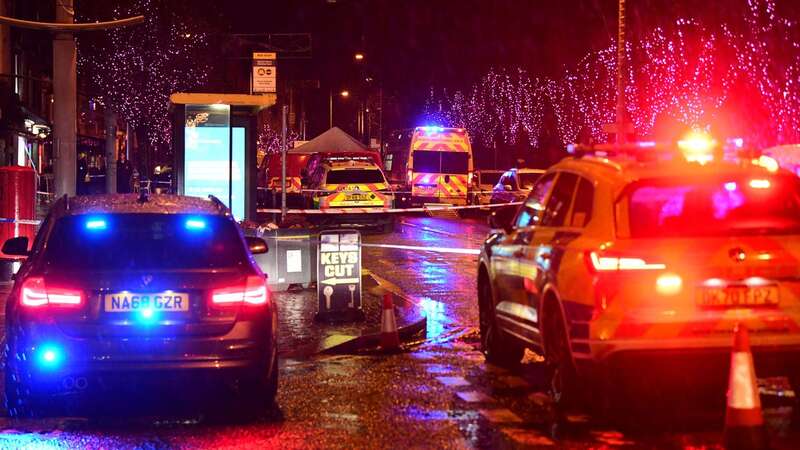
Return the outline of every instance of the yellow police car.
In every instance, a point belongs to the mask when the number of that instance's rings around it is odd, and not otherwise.
[[[310,159],[303,184],[307,207],[327,211],[332,213],[309,217],[324,225],[329,225],[379,228],[389,233],[394,227],[394,216],[390,213],[377,213],[373,210],[393,208],[394,202],[394,195],[383,171],[372,156],[354,154],[338,156],[324,155]]]
[[[776,369],[794,378],[800,353],[800,179],[764,158],[725,160],[710,141],[695,137],[664,149],[652,143],[577,149],[574,155],[551,167],[537,182],[522,206],[493,214],[495,229],[482,246],[477,280],[482,346],[487,360],[501,364],[517,364],[526,347],[544,356],[550,388],[556,400],[569,403],[589,390],[600,391],[612,378],[626,376],[644,380],[671,372],[691,384],[708,370],[720,370],[718,384],[725,385],[733,328],[739,321],[749,326],[757,371]]]

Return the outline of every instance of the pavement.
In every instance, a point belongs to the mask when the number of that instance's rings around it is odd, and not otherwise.
[[[486,363],[479,348],[475,286],[476,256],[395,248],[363,248],[363,266],[378,278],[383,288],[401,293],[404,298],[423,309],[427,317],[425,337],[395,356],[364,353],[331,355],[319,352],[328,334],[309,318],[308,293],[277,295],[281,328],[280,384],[277,410],[267,420],[245,423],[221,423],[209,420],[203,411],[174,412],[163,402],[150,411],[116,420],[82,417],[23,420],[0,419],[0,448],[389,448],[537,448],[541,447],[586,448],[721,448],[723,413],[703,405],[688,405],[678,397],[665,400],[673,407],[663,407],[661,402],[641,401],[640,410],[623,417],[594,417],[584,412],[556,413],[545,390],[544,369],[537,354],[528,353],[520,370],[509,371]],[[445,218],[404,217],[394,234],[364,236],[364,242],[402,246],[477,249],[487,230],[482,221]],[[795,448],[800,436],[797,430],[796,399],[788,396],[788,388],[776,382],[761,389],[773,448]],[[346,329],[337,329],[333,334],[347,335]]]

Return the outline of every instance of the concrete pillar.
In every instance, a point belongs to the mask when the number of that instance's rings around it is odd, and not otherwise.
[[[55,159],[54,174],[55,194],[60,197],[65,194],[75,195],[76,187],[76,136],[77,102],[76,73],[77,57],[76,46],[73,34],[60,32],[55,34],[53,44],[54,131],[53,129]],[[56,23],[73,23],[73,0],[55,0]]]

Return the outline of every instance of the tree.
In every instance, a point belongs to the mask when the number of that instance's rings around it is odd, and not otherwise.
[[[134,0],[129,6],[115,8],[111,14],[114,19],[140,14],[146,15],[144,24],[134,27],[112,30],[107,33],[97,33],[82,35],[78,37],[79,74],[88,85],[90,90],[100,98],[106,106],[121,116],[131,129],[143,138],[141,142],[153,147],[169,144],[171,136],[171,124],[168,113],[170,93],[188,91],[203,84],[207,78],[209,54],[207,29],[186,10],[182,10],[180,1],[166,0]],[[85,21],[102,19],[100,17],[82,17]],[[98,7],[106,6],[106,2],[99,2]],[[84,11],[92,7],[87,2]]]

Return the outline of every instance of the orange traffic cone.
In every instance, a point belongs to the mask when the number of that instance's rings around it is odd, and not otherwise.
[[[725,446],[729,449],[764,449],[768,447],[752,355],[750,347],[748,331],[744,324],[738,323],[734,331],[734,338],[730,370],[725,427]]]
[[[383,309],[381,325],[381,342],[380,346],[382,350],[386,352],[399,350],[400,342],[396,321],[392,297],[391,293],[386,292],[383,296]]]

